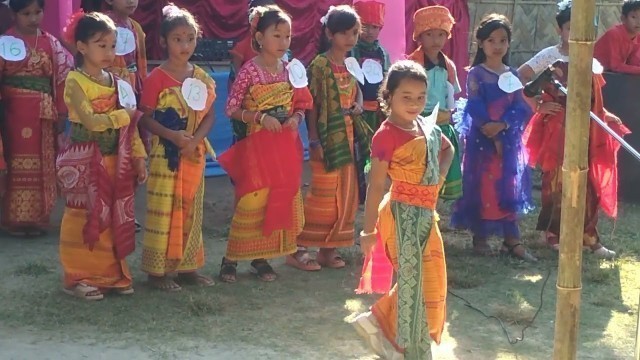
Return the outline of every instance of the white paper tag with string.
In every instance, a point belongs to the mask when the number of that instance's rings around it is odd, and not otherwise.
[[[201,80],[193,78],[187,78],[183,83],[181,90],[182,94],[186,101],[188,106],[192,109],[198,111],[204,110],[206,104],[207,96],[207,89],[205,84]]]
[[[132,52],[136,49],[136,42],[134,33],[129,29],[122,27],[117,27],[116,32],[117,36],[116,45],[116,55],[121,56],[126,55]]]
[[[358,82],[364,85],[365,81],[364,78],[364,74],[362,69],[360,65],[357,60],[353,57],[350,57],[345,59],[345,65],[349,73],[355,77]]]
[[[308,86],[308,81],[307,72],[303,64],[297,59],[293,59],[287,64],[288,77],[291,84],[294,88],[303,88]]]
[[[118,96],[120,105],[125,108],[133,109],[137,108],[137,102],[134,91],[131,85],[127,82],[121,79],[117,79],[118,92]]]
[[[384,78],[382,65],[378,61],[371,59],[366,59],[362,65],[362,70],[367,81],[371,84],[377,84],[382,82]]]
[[[498,85],[500,89],[507,93],[512,93],[523,88],[522,83],[519,78],[509,71],[501,74],[498,81]]]
[[[602,74],[604,71],[604,69],[600,62],[596,59],[594,57],[592,64],[592,73],[598,75]]]
[[[4,60],[11,61],[20,61],[26,59],[26,47],[24,41],[18,38],[12,36],[6,35],[8,36],[0,36],[0,55]]]

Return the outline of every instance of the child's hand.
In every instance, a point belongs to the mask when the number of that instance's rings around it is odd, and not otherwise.
[[[491,121],[483,126],[482,125],[481,131],[486,137],[491,138],[495,137],[497,134],[506,128],[506,123],[502,122],[497,122]]]
[[[544,102],[539,105],[539,106],[537,110],[538,113],[548,115],[554,115],[559,112],[563,110],[563,106],[561,104],[554,102]]]
[[[323,150],[321,146],[319,145],[315,145],[317,146],[310,147],[310,152],[309,150],[310,155],[310,159],[314,161],[323,161]]]
[[[295,114],[293,116],[289,117],[287,121],[284,124],[285,127],[288,127],[295,131],[296,130],[298,129],[299,123],[299,116]]]
[[[359,115],[363,113],[363,109],[361,105],[357,102],[355,102],[352,104],[351,111],[354,115]]]
[[[262,121],[261,122],[262,127],[269,131],[274,132],[281,132],[282,128],[282,126],[278,120],[272,116],[266,115]]]
[[[146,182],[148,175],[146,166],[146,162],[144,158],[136,158],[133,165],[137,178],[137,182],[138,184],[142,184]]]
[[[137,111],[137,109],[133,108],[124,107],[125,110],[129,116],[130,120],[132,120],[136,117]]]
[[[612,113],[606,112],[605,117],[605,121],[607,122],[611,122],[615,123],[619,125],[622,125],[622,122],[620,118]]]
[[[196,151],[197,147],[199,144],[199,142],[192,138],[185,146],[181,148],[181,155],[184,156],[193,156]]]
[[[193,138],[193,136],[183,130],[178,130],[180,131],[174,131],[173,136],[170,140],[172,142],[179,148],[181,149],[185,147]]]
[[[365,256],[369,256],[372,252],[377,240],[376,237],[376,233],[371,233],[364,236],[360,233],[359,240],[361,249]]]

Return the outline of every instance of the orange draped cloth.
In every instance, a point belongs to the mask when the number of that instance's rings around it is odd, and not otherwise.
[[[371,309],[385,337],[400,351],[411,358],[425,355],[419,351],[429,351],[424,335],[426,331],[435,342],[440,343],[446,317],[446,302],[447,284],[446,267],[442,237],[437,224],[438,217],[435,208],[438,198],[438,155],[443,145],[442,134],[437,126],[428,134],[428,141],[424,136],[412,137],[386,120],[374,137],[372,145],[372,157],[388,163],[388,174],[392,181],[392,186],[380,204],[377,223],[378,241],[371,255],[366,257],[358,293],[387,292]],[[397,283],[389,292],[392,268],[397,273]],[[415,309],[416,313],[406,313],[414,304],[422,302],[425,310]],[[403,281],[403,277],[416,280]],[[411,274],[418,270],[420,274]]]

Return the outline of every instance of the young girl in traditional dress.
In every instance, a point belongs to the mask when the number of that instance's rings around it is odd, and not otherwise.
[[[456,152],[440,197],[445,200],[455,200],[462,196],[461,156],[458,152],[458,135],[451,121],[455,101],[453,96],[461,91],[455,65],[442,51],[451,34],[455,21],[449,10],[443,6],[436,5],[423,8],[416,11],[413,18],[414,24],[414,31],[413,38],[421,45],[408,58],[424,65],[429,81],[429,90],[427,102],[423,115],[431,114],[434,110],[435,106],[439,104],[438,113],[438,124],[443,132],[452,143]]]
[[[141,108],[144,112],[143,124],[153,135],[150,157],[150,176],[147,188],[147,211],[142,254],[142,270],[148,274],[149,283],[154,287],[167,291],[180,291],[181,287],[179,283],[206,286],[214,285],[213,280],[197,272],[204,264],[204,253],[202,232],[205,154],[210,147],[205,138],[214,124],[214,112],[212,106],[215,99],[215,84],[212,78],[201,68],[188,62],[194,51],[200,30],[192,14],[170,3],[163,10],[163,19],[160,27],[161,45],[168,55],[168,59],[152,71],[144,82]],[[178,284],[170,275],[178,273]]]
[[[63,96],[64,82],[68,73],[73,67],[73,58],[55,37],[39,29],[44,15],[45,0],[13,0],[8,3],[14,15],[15,25],[4,34],[5,38],[11,37],[12,41],[4,43],[5,49],[0,55],[0,70],[1,98],[4,109],[4,118],[2,123],[4,142],[4,154],[8,162],[8,172],[5,187],[6,192],[2,202],[2,226],[13,235],[37,235],[48,229],[50,217],[57,197],[55,171],[56,137],[63,129],[67,114]]]
[[[354,226],[358,203],[358,192],[355,154],[369,154],[369,142],[371,131],[362,118],[362,97],[355,76],[348,71],[345,62],[346,55],[357,42],[360,30],[360,19],[351,7],[345,5],[331,8],[322,20],[324,37],[320,55],[315,58],[308,69],[310,90],[313,96],[314,107],[308,114],[309,143],[311,155],[310,163],[312,174],[311,186],[306,196],[304,207],[305,225],[298,239],[299,250],[294,254],[287,257],[287,263],[303,270],[319,270],[320,266],[332,268],[343,268],[345,263],[335,248],[352,246],[354,242]],[[310,258],[306,247],[320,247],[315,261]]]
[[[70,146],[59,155],[56,163],[58,179],[62,192],[66,197],[66,205],[60,231],[60,256],[64,273],[64,292],[86,300],[101,300],[106,292],[112,290],[119,294],[126,295],[133,293],[132,280],[125,258],[135,247],[134,204],[134,187],[146,180],[146,154],[137,130],[135,109],[122,107],[119,102],[119,79],[104,69],[110,66],[115,56],[116,30],[115,25],[109,17],[100,13],[77,13],[65,31],[65,38],[74,43],[78,52],[76,56],[76,70],[70,72],[65,83],[64,98],[69,110],[70,130]]]
[[[228,116],[238,123],[235,127],[244,129],[238,136],[239,142],[219,158],[221,164],[233,179],[236,190],[236,206],[230,229],[226,255],[223,259],[220,274],[221,281],[235,283],[237,260],[251,260],[251,270],[263,281],[275,281],[276,274],[266,259],[287,255],[296,252],[296,241],[304,222],[301,189],[303,151],[297,129],[304,116],[304,110],[312,108],[312,99],[306,83],[291,82],[287,62],[281,60],[291,43],[291,18],[276,5],[253,8],[250,25],[253,36],[253,46],[260,54],[242,66],[229,95],[226,112]],[[299,70],[305,76],[304,67],[298,62]],[[255,186],[259,178],[260,185]]]
[[[420,116],[427,102],[427,75],[420,64],[408,60],[394,63],[381,90],[388,116],[374,136],[371,148],[372,164],[369,177],[363,227],[360,237],[361,245],[366,257],[358,293],[386,293],[368,312],[358,316],[352,323],[375,352],[384,359],[409,359],[416,360],[431,359],[430,338],[439,343],[444,326],[447,285],[443,241],[438,227],[435,209],[439,194],[454,156],[454,147],[437,125],[435,116],[425,119]],[[397,274],[397,285],[389,292],[393,269]],[[387,177],[391,178],[391,189],[384,195]]]
[[[511,38],[511,25],[504,15],[491,14],[483,18],[476,32],[478,49],[468,75],[468,99],[458,129],[466,141],[463,160],[463,196],[455,203],[451,222],[454,227],[472,230],[474,252],[481,255],[488,255],[492,252],[487,240],[491,235],[502,236],[504,240],[501,253],[509,254],[528,261],[537,261],[521,243],[517,215],[532,210],[530,180],[521,138],[524,126],[531,114],[531,109],[522,97],[521,84],[514,69],[508,66],[508,51]]]
[[[529,154],[529,165],[534,167],[539,165],[542,171],[542,205],[536,229],[541,231],[548,245],[555,250],[559,249],[562,189],[562,168],[565,135],[564,130],[566,97],[550,84],[544,88],[544,94],[533,103],[536,113],[532,118],[523,136],[523,142]],[[599,206],[611,217],[617,216],[617,152],[620,146],[596,124],[591,124],[589,147],[589,172],[587,185],[583,245],[591,249],[595,256],[608,259],[614,257],[615,253],[601,244],[597,228]],[[556,19],[561,40],[560,44],[544,49],[520,67],[518,71],[523,81],[528,81],[552,64],[556,67],[556,78],[566,85],[568,72],[571,1],[566,0],[560,3]],[[612,129],[623,135],[629,131],[621,124],[620,119],[604,109],[602,95],[603,77],[599,74],[593,74],[592,111],[607,122]]]
[[[142,92],[142,84],[147,75],[147,63],[145,39],[146,36],[140,24],[130,17],[136,11],[138,4],[138,0],[105,0],[106,4],[109,9],[106,14],[110,16],[118,28],[119,38],[120,39],[116,45],[116,57],[113,65],[108,70],[131,84],[138,101]],[[141,127],[139,129],[146,151],[150,152],[150,133]],[[141,231],[141,225],[136,219],[136,231]]]

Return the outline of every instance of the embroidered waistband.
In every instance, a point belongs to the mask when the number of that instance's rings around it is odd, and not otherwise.
[[[423,185],[415,184],[399,181],[394,181],[390,189],[391,199],[392,200],[411,205],[430,209],[434,210],[436,205],[438,192],[437,185]]]

